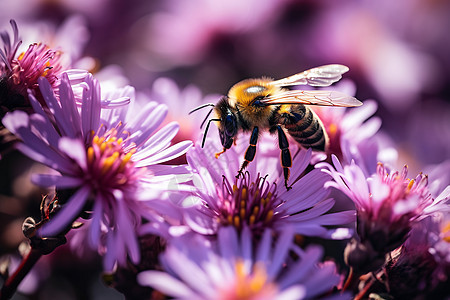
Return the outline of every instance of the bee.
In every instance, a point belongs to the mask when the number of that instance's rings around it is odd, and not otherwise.
[[[314,105],[348,107],[353,107],[363,105],[360,101],[353,97],[337,91],[313,90],[290,90],[285,88],[290,86],[305,85],[320,87],[328,86],[340,80],[343,74],[349,70],[345,65],[332,64],[317,67],[288,77],[277,80],[266,77],[242,80],[231,87],[227,95],[221,98],[216,104],[212,103],[205,104],[194,109],[190,113],[208,106],[212,106],[201,127],[208,121],[202,141],[203,148],[211,121],[217,124],[223,150],[215,155],[217,158],[234,144],[238,132],[251,132],[249,145],[245,153],[244,160],[238,173],[237,178],[255,157],[258,138],[261,130],[267,130],[272,134],[277,134],[280,151],[281,165],[283,169],[285,186],[288,191],[291,187],[288,183],[292,161],[287,133],[299,144],[305,148],[311,148],[317,151],[326,151],[328,146],[328,137],[322,122],[319,118],[307,105]],[[214,110],[215,116],[208,120],[210,115]]]

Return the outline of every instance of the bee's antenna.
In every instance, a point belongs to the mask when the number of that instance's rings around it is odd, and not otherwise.
[[[208,121],[204,134],[202,141],[202,143],[201,147],[203,148],[205,143],[208,130],[211,122],[214,121],[220,121],[220,119],[212,119],[208,120]]]
[[[201,105],[194,109],[189,112],[188,114],[191,114],[196,111],[206,107],[209,106],[215,106],[215,104],[213,103],[209,103]]]
[[[201,129],[210,115],[212,113],[213,109],[212,107],[210,110],[203,121],[200,126],[200,130]]]

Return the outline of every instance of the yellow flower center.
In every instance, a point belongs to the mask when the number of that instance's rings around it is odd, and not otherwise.
[[[235,273],[236,275],[234,284],[230,284],[226,289],[222,290],[219,294],[221,295],[220,299],[227,300],[254,300],[263,298],[268,299],[272,298],[271,295],[275,295],[277,291],[277,286],[273,283],[268,281],[267,273],[263,263],[257,263],[253,266],[252,270],[248,270],[242,260],[238,260],[235,264]]]
[[[448,221],[442,229],[443,240],[448,243],[450,243],[450,221]]]
[[[131,159],[136,150],[134,147],[126,151],[123,145],[124,139],[116,137],[117,133],[116,129],[112,129],[108,133],[101,137],[96,135],[92,138],[92,142],[87,151],[87,157],[88,167],[96,183],[92,184],[114,186],[118,186],[127,183],[134,172],[133,167],[134,163]]]
[[[245,224],[252,226],[267,224],[273,221],[274,211],[274,203],[279,200],[274,196],[272,192],[267,189],[263,189],[264,185],[253,183],[249,184],[245,184],[239,187],[235,184],[233,185],[229,200],[230,202],[226,209],[222,212],[222,216],[219,221],[226,225],[231,225],[239,229]]]

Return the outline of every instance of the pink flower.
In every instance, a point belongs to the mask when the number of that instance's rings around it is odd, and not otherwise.
[[[449,201],[450,189],[445,190],[435,198],[430,194],[428,187],[428,177],[420,172],[413,180],[407,177],[408,170],[406,166],[399,172],[389,172],[382,164],[378,165],[376,173],[367,178],[361,168],[354,163],[347,166],[342,167],[337,158],[332,157],[336,170],[330,167],[325,171],[333,177],[334,181],[330,181],[327,185],[335,188],[345,193],[355,204],[357,212],[357,231],[360,244],[364,245],[366,254],[380,259],[387,253],[395,249],[405,242],[413,225],[422,219],[438,211],[450,211]]]
[[[21,105],[21,103],[8,103],[17,99],[14,94],[19,95],[26,98],[28,89],[35,91],[39,94],[38,83],[38,78],[45,77],[52,87],[56,87],[59,74],[63,71],[63,67],[60,62],[61,52],[51,49],[47,45],[40,43],[31,44],[25,52],[18,54],[17,52],[19,47],[22,42],[19,38],[18,28],[15,21],[11,19],[11,25],[13,29],[13,39],[6,33],[2,33],[2,39],[4,46],[4,50],[0,50],[0,55],[1,59],[0,64],[1,78],[5,81],[7,97],[2,97],[2,101],[6,101],[8,106]],[[2,107],[6,104],[2,103]],[[42,97],[38,96],[39,100]]]

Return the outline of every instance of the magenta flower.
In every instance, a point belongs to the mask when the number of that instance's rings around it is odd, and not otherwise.
[[[9,107],[10,106],[15,107],[26,104],[22,103],[8,103],[8,101],[16,101],[18,97],[13,95],[19,95],[26,98],[28,89],[35,90],[39,95],[38,82],[38,78],[45,77],[52,86],[56,88],[58,76],[63,70],[60,60],[61,52],[50,49],[47,45],[40,43],[35,43],[30,45],[26,51],[20,54],[17,53],[22,42],[19,37],[18,28],[15,21],[11,20],[11,25],[13,29],[13,37],[11,38],[8,33],[4,32],[1,35],[3,43],[4,49],[0,51],[1,60],[0,65],[1,76],[4,81],[6,93],[6,97],[2,97],[5,102],[0,105]]]
[[[78,107],[67,76],[64,72],[59,87],[59,100],[55,95],[49,82],[42,78],[38,82],[47,106],[52,113],[48,115],[30,93],[30,99],[36,113],[29,116],[20,110],[9,114],[4,119],[5,126],[24,141],[18,146],[21,151],[30,157],[56,170],[59,174],[40,174],[33,179],[40,186],[56,186],[57,190],[70,189],[71,193],[68,199],[60,198],[63,206],[41,231],[41,236],[51,236],[61,234],[85,211],[91,212],[92,217],[88,238],[89,244],[94,248],[107,248],[105,260],[107,269],[111,269],[116,260],[124,264],[128,253],[133,262],[139,262],[139,251],[135,232],[143,217],[150,220],[154,219],[151,207],[138,199],[151,200],[167,189],[171,178],[187,172],[183,166],[164,166],[159,164],[184,154],[191,147],[191,141],[181,142],[171,146],[171,140],[177,133],[178,125],[174,123],[169,124],[157,131],[167,112],[166,106],[150,102],[136,114],[129,113],[127,105],[106,109],[101,109],[100,88],[98,82],[89,75],[85,79],[81,108]],[[134,90],[129,88],[124,90],[123,96],[128,95],[132,99]],[[101,234],[106,234],[106,241],[100,238]]]
[[[368,179],[360,167],[353,163],[343,168],[337,158],[332,157],[336,171],[330,167],[326,172],[330,174],[334,180],[329,182],[326,186],[332,186],[345,193],[355,204],[357,212],[357,230],[360,241],[365,247],[370,256],[376,256],[380,258],[385,254],[399,247],[406,239],[413,225],[427,216],[439,211],[450,211],[449,203],[450,189],[445,189],[436,199],[431,195],[428,188],[428,177],[421,173],[413,179],[408,179],[406,165],[401,172],[389,172],[382,164],[378,165],[377,172]]]
[[[319,170],[313,170],[305,175],[301,175],[305,170],[310,162],[311,156],[311,150],[301,150],[294,157],[291,177],[292,189],[287,191],[284,185],[283,171],[279,161],[279,150],[274,146],[271,138],[261,137],[259,144],[260,151],[254,161],[250,164],[245,173],[238,178],[235,177],[239,170],[243,154],[239,151],[246,143],[242,143],[225,152],[219,159],[214,158],[213,149],[208,142],[204,149],[194,148],[187,154],[188,162],[195,175],[194,180],[197,190],[187,198],[195,204],[185,209],[185,219],[188,226],[196,232],[207,235],[216,233],[220,227],[231,225],[240,229],[247,226],[256,233],[262,233],[267,228],[271,228],[276,231],[281,231],[286,227],[293,227],[296,234],[335,239],[350,238],[349,228],[335,228],[338,226],[354,222],[354,211],[329,212],[333,207],[336,201],[328,197],[328,190],[323,186],[331,178]],[[292,151],[297,148],[292,145]]]
[[[293,232],[288,229],[281,233],[276,240],[272,238],[274,232],[268,228],[263,232],[262,239],[256,244],[249,228],[244,227],[239,235],[233,227],[223,227],[219,230],[217,243],[212,243],[203,236],[195,235],[174,239],[160,258],[161,262],[166,272],[156,271],[144,271],[137,276],[140,284],[152,287],[167,295],[180,299],[250,299],[254,300],[285,299],[312,299],[332,290],[340,281],[340,277],[337,273],[334,263],[328,262],[321,265],[320,260],[323,253],[320,247],[312,246],[303,251],[292,243]],[[295,253],[298,259],[293,260],[289,253]],[[341,295],[342,299],[348,299],[347,295]]]

